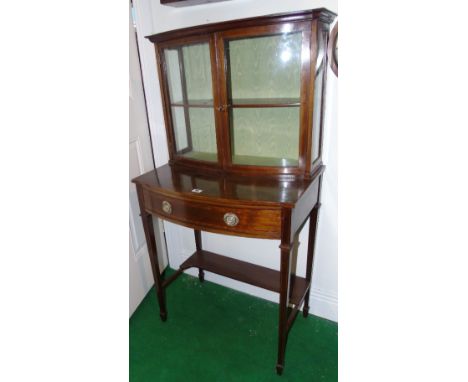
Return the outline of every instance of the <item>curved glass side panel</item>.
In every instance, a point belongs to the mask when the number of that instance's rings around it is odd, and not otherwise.
[[[326,53],[325,46],[326,32],[319,26],[318,33],[318,53],[315,74],[314,97],[312,131],[312,163],[320,157],[321,153],[321,147],[320,142],[322,138],[321,135],[322,125],[321,127],[322,119],[322,100],[324,88],[324,82],[326,67],[326,61],[325,57]]]

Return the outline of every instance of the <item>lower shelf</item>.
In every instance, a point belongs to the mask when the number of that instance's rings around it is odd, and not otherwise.
[[[233,279],[272,291],[280,293],[280,272],[275,270],[213,253],[205,250],[198,250],[179,267],[182,270],[195,267]],[[290,302],[295,305],[299,305],[302,301],[310,285],[305,278],[297,276],[292,276],[290,283]]]

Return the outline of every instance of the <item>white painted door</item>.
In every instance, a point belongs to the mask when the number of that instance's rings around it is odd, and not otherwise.
[[[135,31],[130,12],[129,32],[130,58],[129,111],[130,116],[129,123],[129,181],[135,177],[153,169],[152,151],[145,106],[145,100],[143,90]],[[129,253],[129,311],[130,317],[154,283],[142,224],[139,214],[139,208],[135,185],[129,182],[129,220],[130,224]],[[167,264],[167,256],[162,223],[156,218],[154,222],[159,260],[159,264],[161,271]]]

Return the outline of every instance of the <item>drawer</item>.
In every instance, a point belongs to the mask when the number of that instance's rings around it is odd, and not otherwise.
[[[144,196],[145,208],[163,219],[187,226],[191,228],[218,233],[240,235],[248,237],[259,237],[276,239],[280,239],[281,225],[281,210],[278,208],[263,208],[256,206],[233,206],[211,203],[206,203],[190,200],[168,197],[152,191],[144,190]]]

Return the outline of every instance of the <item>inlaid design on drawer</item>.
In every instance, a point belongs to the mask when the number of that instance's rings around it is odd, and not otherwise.
[[[193,228],[214,232],[226,234],[233,234],[251,237],[261,237],[280,238],[281,224],[281,212],[279,208],[260,208],[257,206],[236,206],[216,205],[195,201],[178,199],[147,190],[144,190],[145,207],[162,218],[171,221]]]

